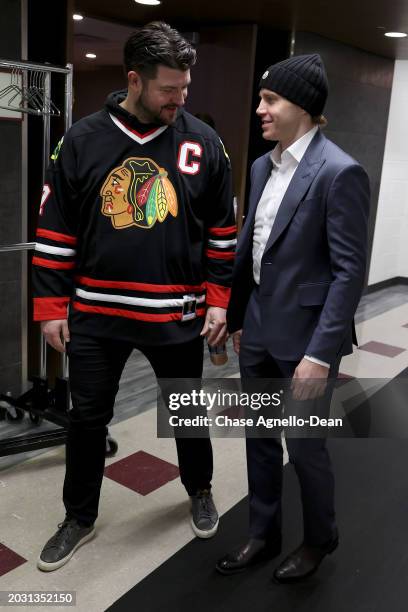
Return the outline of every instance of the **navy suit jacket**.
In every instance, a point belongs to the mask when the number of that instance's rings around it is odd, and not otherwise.
[[[269,353],[277,359],[296,361],[306,354],[331,364],[339,357],[352,352],[353,318],[363,289],[367,254],[367,231],[370,196],[368,177],[362,166],[324,136],[319,130],[314,137],[296,170],[280,206],[262,257],[259,289],[263,343]],[[254,285],[252,265],[253,232],[256,209],[272,168],[269,152],[255,161],[251,170],[251,189],[247,217],[238,241],[231,297],[227,314],[228,331],[232,332],[243,328],[245,312]]]

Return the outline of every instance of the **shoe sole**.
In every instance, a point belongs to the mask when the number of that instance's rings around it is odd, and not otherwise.
[[[37,562],[37,566],[41,571],[48,572],[53,571],[58,569],[67,563],[71,558],[77,549],[90,540],[94,537],[96,532],[95,527],[91,532],[82,538],[72,550],[70,553],[60,560],[56,562],[48,563],[44,561],[39,557]]]
[[[219,519],[217,519],[217,521],[215,525],[212,529],[208,530],[202,530],[198,529],[194,522],[192,518],[191,519],[191,525],[192,529],[196,536],[202,539],[207,539],[213,537],[216,533],[218,529],[219,523]]]
[[[302,576],[298,577],[287,578],[279,579],[273,574],[273,581],[277,584],[289,584],[293,583],[300,582],[307,579],[317,572],[321,564],[324,559],[324,557],[317,566],[307,573]],[[332,554],[338,547],[339,542],[338,540],[333,543],[333,545],[327,550],[326,555]]]

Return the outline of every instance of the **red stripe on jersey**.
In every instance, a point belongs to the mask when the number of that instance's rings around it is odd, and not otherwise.
[[[74,308],[80,311],[85,312],[101,314],[111,316],[116,316],[148,322],[161,323],[180,320],[182,316],[180,312],[164,314],[153,314],[122,309],[106,307],[86,305],[82,303],[74,301],[73,304]],[[196,311],[197,316],[205,316],[205,308],[201,308]]]
[[[136,130],[131,127],[122,120],[117,117],[115,118],[128,130],[136,135],[140,138],[142,139],[154,133],[158,130],[163,126],[160,126],[142,134]]]
[[[71,235],[67,235],[49,230],[38,228],[36,234],[36,236],[50,239],[55,241],[62,242],[72,245],[75,245],[77,242],[77,238]]]
[[[61,262],[49,260],[43,258],[37,257],[33,257],[32,261],[33,265],[36,265],[42,267],[54,269],[73,269],[75,266],[75,262]]]
[[[35,321],[65,319],[67,318],[67,308],[70,298],[68,297],[38,297],[33,299],[33,320]]]
[[[229,227],[224,227],[216,228],[218,227],[213,228],[209,228],[208,232],[215,236],[223,236],[232,234],[236,233],[238,227],[234,226],[227,226]]]
[[[207,293],[206,300],[207,306],[215,306],[223,308],[227,308],[229,302],[231,290],[230,288],[208,282],[207,285]]]
[[[234,259],[235,255],[235,252],[223,252],[215,251],[210,249],[206,249],[206,256],[210,258],[219,259],[230,260]]]
[[[192,292],[197,292],[204,291],[206,285],[204,282],[200,285],[161,285],[133,282],[98,280],[83,276],[78,276],[75,280],[82,284],[94,287],[117,289],[125,289],[137,291],[142,291],[155,293]]]

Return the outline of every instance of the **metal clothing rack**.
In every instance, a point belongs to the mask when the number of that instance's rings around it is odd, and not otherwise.
[[[65,68],[49,64],[41,64],[0,59],[0,69],[10,72],[10,83],[0,91],[0,108],[15,112],[41,117],[43,122],[42,167],[42,181],[44,185],[46,172],[50,157],[50,145],[51,117],[64,116],[64,133],[68,130],[72,123],[73,64],[68,64]],[[68,363],[65,353],[62,359],[62,376],[56,378],[54,389],[49,388],[47,376],[47,350],[45,338],[41,335],[40,356],[40,375],[29,379],[33,386],[22,395],[16,398],[0,390],[0,415],[10,421],[21,421],[27,412],[32,423],[37,425],[44,419],[58,425],[58,429],[43,433],[31,434],[0,440],[0,456],[54,446],[65,442],[68,422],[66,413],[69,408]],[[51,98],[51,81],[54,74],[65,75],[64,108],[62,113]],[[35,242],[23,242],[18,244],[0,245],[0,253],[15,251],[27,252],[34,249]],[[106,455],[113,455],[117,449],[117,444],[109,435],[107,431]]]

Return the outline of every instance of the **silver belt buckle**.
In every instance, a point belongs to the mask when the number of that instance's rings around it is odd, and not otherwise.
[[[194,319],[197,316],[196,311],[197,299],[195,295],[183,295],[182,315],[181,320],[182,322]]]

